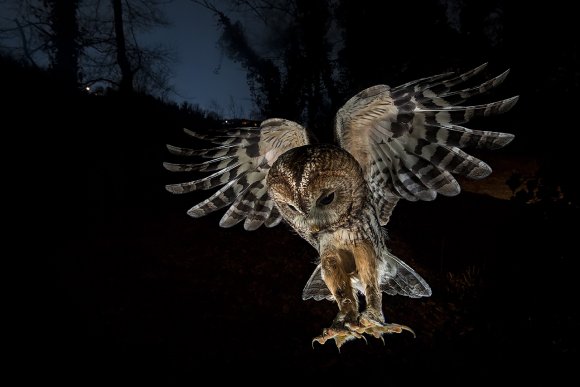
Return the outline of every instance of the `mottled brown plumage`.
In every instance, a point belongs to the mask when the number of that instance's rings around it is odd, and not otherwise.
[[[253,230],[263,224],[269,227],[276,225],[283,219],[318,251],[320,260],[304,289],[303,299],[334,300],[340,309],[331,326],[314,340],[323,343],[332,338],[339,348],[344,342],[369,334],[380,339],[384,333],[398,333],[410,329],[402,325],[386,323],[382,311],[382,293],[403,295],[414,298],[431,296],[431,289],[421,276],[388,251],[385,225],[399,200],[433,200],[439,194],[450,196],[459,194],[460,188],[452,174],[458,174],[477,179],[490,175],[490,166],[459,149],[470,146],[492,149],[500,148],[512,140],[513,134],[472,130],[459,125],[477,116],[486,116],[507,111],[515,104],[517,97],[484,105],[455,106],[468,98],[485,92],[501,83],[507,72],[476,87],[455,91],[450,89],[480,72],[485,64],[458,76],[446,74],[420,79],[392,89],[385,85],[372,86],[352,97],[336,114],[335,133],[338,145],[309,145],[309,135],[305,128],[294,122],[277,118],[265,120],[258,128],[239,128],[204,134],[187,131],[190,135],[219,145],[210,149],[188,149],[169,146],[171,153],[211,159],[207,162],[188,164],[164,164],[171,171],[217,171],[209,176],[189,182],[168,185],[167,190],[177,193],[220,187],[211,197],[187,211],[195,218],[229,206],[220,223],[222,227],[231,227],[244,219],[244,229]],[[366,308],[359,311],[358,293],[364,295]]]

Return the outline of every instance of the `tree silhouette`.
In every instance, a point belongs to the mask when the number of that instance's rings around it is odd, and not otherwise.
[[[61,82],[65,90],[77,90],[79,67],[78,61],[79,55],[79,32],[77,16],[79,0],[62,1],[56,0],[46,0],[46,4],[49,9],[49,18],[52,34],[49,44],[52,55],[52,69]]]
[[[49,0],[26,0],[22,2],[12,0],[7,2],[13,4],[15,16],[14,20],[4,20],[5,26],[0,27],[0,36],[5,41],[11,42],[10,54],[18,59],[40,66],[48,64],[67,87],[77,89],[81,86],[88,87],[98,84],[114,87],[125,93],[135,90],[165,94],[169,89],[168,82],[169,75],[168,64],[171,55],[162,47],[146,47],[140,44],[138,37],[140,33],[166,24],[159,6],[168,2],[159,0],[73,0],[69,1]],[[14,48],[14,41],[19,43]]]
[[[88,53],[85,58],[85,83],[90,84],[97,82],[104,82],[118,87],[121,92],[132,92],[134,89],[141,92],[154,92],[164,94],[169,90],[168,81],[169,76],[168,61],[172,58],[168,51],[162,47],[146,47],[139,42],[138,35],[167,24],[161,9],[160,5],[166,3],[160,0],[111,0],[107,3],[94,0],[86,0],[86,5],[83,16],[86,21],[86,45]]]
[[[425,12],[416,13],[413,4],[393,2],[330,0],[315,1],[299,0],[286,1],[276,0],[230,0],[228,14],[207,0],[194,1],[216,13],[222,32],[220,43],[229,57],[238,62],[248,71],[248,81],[258,108],[264,117],[281,116],[302,122],[323,138],[329,131],[320,129],[330,126],[336,110],[351,96],[366,87],[383,83],[396,84],[412,77],[432,73],[433,62],[441,62],[452,68],[456,65],[455,44],[459,35],[448,24],[444,6],[437,0],[429,0],[421,3]],[[443,37],[446,43],[423,43],[429,35]],[[233,14],[239,15],[241,20],[233,21]],[[244,26],[250,26],[249,34]]]
[[[331,22],[331,12],[330,1],[315,1],[295,0],[291,1],[247,0],[230,2],[233,8],[250,18],[262,29],[261,40],[250,39],[241,21],[233,21],[231,17],[208,1],[194,1],[215,13],[222,31],[220,43],[227,55],[246,69],[248,73],[248,81],[255,103],[263,117],[279,116],[304,122],[316,133],[321,122],[326,122],[337,99],[337,88],[332,74],[333,70],[328,30]],[[254,36],[256,31],[251,31]]]
[[[121,79],[119,84],[119,88],[122,93],[128,93],[133,92],[133,88],[134,72],[129,59],[127,51],[126,39],[124,29],[125,29],[125,25],[123,17],[123,6],[121,0],[112,0],[112,4],[114,19],[113,21],[115,34],[116,54],[117,61],[121,74]]]

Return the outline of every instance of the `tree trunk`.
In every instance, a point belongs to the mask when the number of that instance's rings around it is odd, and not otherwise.
[[[122,0],[112,0],[114,16],[114,22],[116,45],[116,52],[117,62],[121,71],[120,92],[126,94],[132,93],[134,89],[133,85],[134,75],[127,53],[124,26]]]
[[[78,79],[79,69],[78,65],[79,47],[77,41],[79,33],[77,16],[78,0],[71,0],[67,1],[57,0],[46,0],[50,9],[50,22],[53,35],[51,43],[53,52],[52,65],[52,69],[57,77],[61,80],[64,90],[70,91],[74,91],[78,90]]]

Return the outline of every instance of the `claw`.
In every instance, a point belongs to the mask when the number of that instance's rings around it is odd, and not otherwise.
[[[385,334],[398,333],[402,333],[404,330],[412,333],[414,338],[416,338],[416,334],[412,329],[407,326],[398,324],[383,324],[379,325],[371,326],[364,328],[364,333],[370,334],[377,338],[381,339],[384,343],[383,335]]]
[[[330,339],[333,339],[339,351],[343,344],[349,341],[356,339],[363,339],[366,343],[366,338],[361,334],[357,333],[357,332],[345,329],[328,328],[324,329],[322,335],[315,337],[312,341],[312,345],[314,349],[314,342],[317,342],[323,345]]]
[[[374,319],[370,319],[365,316],[359,320],[359,326],[349,326],[349,328],[356,332],[360,334],[366,334],[371,335],[376,338],[381,340],[385,344],[383,336],[385,334],[397,333],[401,333],[405,330],[413,334],[415,339],[416,335],[412,329],[407,326],[398,324],[386,324],[382,322],[378,321]]]
[[[348,338],[344,336],[336,336],[338,337],[334,337],[335,344],[337,348],[339,353],[340,353],[340,349],[343,344],[347,341],[348,341]]]
[[[409,327],[404,325],[400,325],[402,329],[407,331],[411,333],[413,336],[413,338],[416,338],[416,335],[414,331]]]
[[[417,337],[415,333],[410,327],[399,324],[386,324],[374,318],[370,318],[367,314],[359,319],[358,323],[348,322],[337,326],[333,324],[333,327],[324,329],[322,335],[315,337],[312,341],[312,346],[314,349],[314,341],[324,345],[328,340],[333,339],[339,351],[343,344],[354,339],[363,339],[367,345],[368,342],[364,334],[370,335],[382,341],[385,346],[384,334],[399,333],[406,331],[412,333],[414,338]]]
[[[381,330],[384,330],[383,334],[386,333],[402,333],[403,330],[410,332],[413,336],[416,339],[416,335],[414,331],[409,327],[404,325],[396,324],[387,324],[382,327],[378,328]]]

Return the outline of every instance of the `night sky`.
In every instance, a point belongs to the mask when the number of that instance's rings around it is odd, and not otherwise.
[[[154,28],[138,36],[139,44],[155,46],[159,45],[168,49],[172,55],[169,64],[172,75],[170,83],[175,90],[166,97],[179,103],[186,102],[199,105],[201,108],[215,111],[226,118],[232,115],[249,116],[253,109],[246,78],[246,71],[224,54],[218,44],[220,33],[215,15],[205,7],[188,0],[172,0],[159,6],[168,24]],[[4,0],[0,5],[0,28],[12,25],[16,12],[14,2]],[[10,47],[19,46],[20,40],[18,35],[2,35],[1,44],[9,54]],[[223,1],[215,1],[216,6],[226,9]],[[38,55],[39,64],[45,64],[46,60]]]
[[[223,109],[220,113],[227,117],[231,115],[231,103],[233,98],[235,106],[235,111],[243,110],[247,116],[252,112],[252,104],[244,69],[225,55],[218,45],[220,31],[214,14],[202,6],[187,0],[175,0],[168,4],[163,9],[170,25],[156,30],[151,34],[145,36],[145,41],[167,45],[176,54],[177,60],[172,66],[174,77],[172,81],[176,92],[169,97],[179,102],[184,101],[194,104],[198,104],[203,108],[216,110]]]

